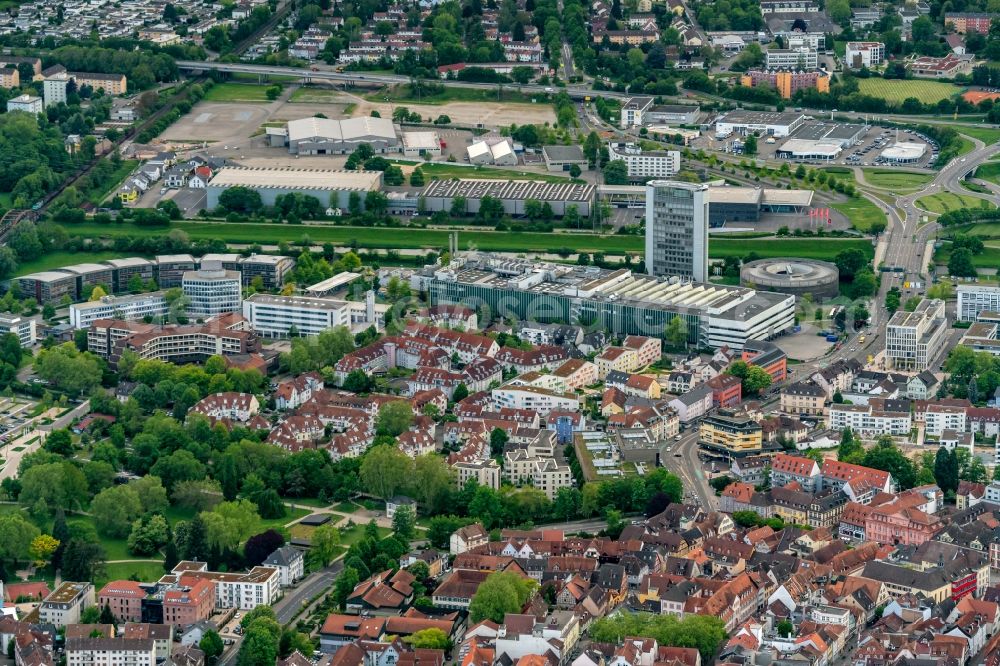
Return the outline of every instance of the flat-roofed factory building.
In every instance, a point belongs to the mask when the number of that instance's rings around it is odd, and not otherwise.
[[[489,319],[533,320],[545,323],[593,322],[594,326],[617,335],[641,335],[662,337],[667,324],[675,317],[681,318],[688,333],[688,342],[696,346],[741,349],[748,340],[768,340],[790,332],[794,324],[795,296],[684,280],[673,277],[660,278],[634,273],[630,269],[607,270],[517,259],[488,253],[464,252],[456,255],[449,266],[437,269],[427,276],[429,301],[432,306],[460,304],[488,315]]]
[[[366,117],[343,119],[332,119],[311,117],[289,121],[285,128],[269,128],[267,135],[272,146],[287,146],[290,153],[300,155],[340,155],[352,153],[361,143],[368,143],[376,153],[400,152],[401,146],[398,127],[389,119]]]
[[[381,189],[382,173],[375,171],[358,171],[311,169],[275,168],[222,167],[207,185],[207,207],[211,209],[218,206],[220,194],[231,187],[245,187],[258,192],[264,206],[273,206],[278,196],[291,193],[296,193],[314,197],[323,205],[347,209],[351,192],[358,192],[363,200],[367,192]]]
[[[525,204],[530,199],[549,204],[555,216],[563,216],[570,206],[575,206],[578,214],[585,217],[590,215],[596,189],[593,184],[563,183],[551,183],[527,180],[470,180],[441,180],[430,183],[421,194],[427,212],[450,211],[452,202],[456,197],[464,197],[468,214],[477,213],[484,198],[489,197],[500,200],[507,215],[525,216]]]

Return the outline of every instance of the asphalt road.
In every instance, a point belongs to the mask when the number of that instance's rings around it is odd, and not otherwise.
[[[716,500],[715,493],[709,484],[706,472],[702,463],[698,456],[698,430],[696,426],[681,434],[681,441],[671,440],[661,448],[661,462],[668,469],[679,476],[683,482],[685,493],[685,503],[696,503],[709,511],[716,509]]]
[[[278,620],[283,625],[290,623],[302,608],[313,598],[331,586],[343,568],[342,560],[338,560],[328,567],[312,574],[303,579],[297,586],[287,591],[282,599],[277,602],[274,607]]]

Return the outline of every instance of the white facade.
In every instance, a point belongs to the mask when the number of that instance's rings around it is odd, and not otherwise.
[[[24,94],[7,101],[7,112],[20,111],[35,114],[41,113],[43,109],[43,101],[41,97]]]
[[[609,143],[608,147],[609,155],[609,160],[620,160],[626,162],[628,177],[633,178],[670,178],[676,175],[680,170],[680,151],[660,151],[644,152],[637,146],[633,144]]]
[[[919,371],[927,369],[930,362],[941,350],[948,332],[944,301],[940,300],[922,299],[914,312],[897,311],[890,320],[886,328],[885,347],[885,358],[891,368]]]
[[[578,411],[580,405],[578,397],[574,394],[556,392],[529,386],[514,386],[510,385],[496,388],[492,390],[492,399],[496,408],[530,409],[537,412],[541,417],[552,411]]]
[[[805,47],[790,49],[770,49],[765,51],[766,59],[766,69],[774,69],[813,70],[818,68],[818,52],[814,49]]]
[[[29,318],[24,318],[17,316],[6,314],[0,315],[0,335],[10,333],[16,335],[22,347],[31,347],[37,340],[35,319]]]
[[[829,410],[829,427],[838,431],[847,428],[866,437],[872,437],[885,434],[894,435],[908,435],[911,429],[912,420],[909,413],[885,412],[874,411],[871,406],[832,404]]]
[[[844,62],[847,67],[857,69],[864,67],[875,67],[881,64],[885,58],[885,45],[880,42],[847,42],[846,47]]]
[[[960,321],[975,321],[980,313],[985,311],[994,312],[1000,312],[1000,287],[988,286],[977,284],[957,285],[957,316]]]
[[[153,666],[157,663],[154,639],[139,639],[100,637],[98,638],[76,638],[67,640],[65,652],[67,666]]]
[[[351,326],[351,304],[345,301],[324,298],[275,296],[266,294],[254,294],[242,303],[243,315],[261,336],[271,338],[288,336],[293,325],[300,335],[307,336],[318,335],[321,331],[340,326]]]
[[[708,247],[709,201],[707,185],[673,181],[657,181],[646,183],[646,203],[645,256],[647,271],[650,275],[686,278],[699,282],[708,282]]]
[[[72,304],[69,308],[70,324],[77,329],[88,328],[95,321],[101,319],[119,319],[129,321],[141,320],[147,317],[157,318],[168,314],[169,308],[164,293],[159,291],[145,294],[122,296],[106,296],[97,301]]]
[[[795,296],[778,294],[769,292],[757,292],[756,299],[749,295],[744,296],[741,300],[746,301],[754,300],[754,307],[742,307],[738,305],[717,315],[709,313],[707,329],[705,335],[708,345],[714,348],[727,346],[731,349],[741,350],[748,340],[769,340],[779,333],[789,330],[794,326],[795,314]]]
[[[182,279],[182,289],[187,300],[187,311],[190,316],[203,318],[230,312],[240,312],[242,297],[241,272],[235,271],[203,267],[201,270],[184,272]]]
[[[236,608],[240,610],[251,610],[261,604],[271,605],[278,599],[280,592],[280,574],[278,569],[270,567],[254,567],[251,571],[245,574],[228,574],[222,573],[210,574],[210,579],[216,584],[216,606],[220,608]]]
[[[79,623],[81,614],[83,610],[95,604],[95,590],[92,584],[85,582],[67,582],[63,583],[44,599],[38,609],[40,623],[52,624],[58,627]]]
[[[280,585],[284,587],[289,587],[304,576],[304,556],[301,550],[288,546],[283,546],[270,555],[263,563],[263,565],[277,569],[279,573]]]
[[[959,433],[964,433],[967,425],[967,418],[965,409],[960,407],[951,407],[939,405],[930,405],[925,413],[924,418],[926,435],[939,436],[946,430],[952,430]]]
[[[46,107],[62,103],[66,103],[67,97],[67,89],[69,78],[64,72],[45,79],[43,83],[44,105]]]

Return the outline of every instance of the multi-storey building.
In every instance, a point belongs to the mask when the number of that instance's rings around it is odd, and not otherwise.
[[[800,47],[792,49],[769,49],[765,51],[765,60],[766,68],[770,70],[795,70],[800,71],[817,69],[819,64],[817,50],[806,47]]]
[[[570,467],[561,458],[557,458],[557,447],[554,432],[543,431],[536,439],[522,447],[509,448],[504,454],[504,479],[515,486],[529,484],[545,492],[549,499],[553,499],[559,488],[573,486],[574,482]]]
[[[304,554],[300,549],[289,546],[283,546],[272,553],[263,561],[262,565],[278,569],[280,576],[280,583],[282,587],[289,587],[302,578],[304,574]]]
[[[945,304],[943,300],[922,299],[913,312],[902,310],[896,312],[890,320],[886,328],[885,347],[885,356],[887,364],[893,368],[919,371],[927,369],[931,361],[943,348],[943,343],[949,328],[945,313]]]
[[[454,472],[459,487],[464,487],[469,480],[475,480],[479,486],[485,486],[495,489],[499,489],[501,484],[501,469],[499,463],[493,458],[465,460],[458,460],[450,466]]]
[[[538,262],[480,253],[456,253],[448,266],[433,271],[427,282],[430,305],[455,304],[485,309],[494,318],[530,319],[543,303],[547,320],[561,322],[592,321],[596,327],[617,335],[634,334],[661,338],[670,321],[677,316],[688,331],[689,341],[696,346],[742,348],[749,339],[763,340],[776,337],[794,326],[795,296],[787,295],[641,275],[626,269],[607,271]],[[647,241],[647,262],[656,260],[653,254],[673,256],[672,236],[684,236],[662,228]],[[677,266],[687,261],[689,271],[696,262],[689,256],[677,258]],[[675,267],[661,261],[660,269],[666,274]],[[669,196],[656,205],[669,206]],[[694,193],[704,200],[706,192]],[[682,182],[685,187],[699,187]]]
[[[646,184],[646,209],[645,256],[647,271],[650,275],[686,278],[699,282],[708,282],[708,248],[709,204],[708,189],[707,185],[673,181],[653,181]]]
[[[210,572],[205,562],[180,561],[172,572],[191,579],[204,579],[212,582],[215,586],[215,602],[217,608],[235,608],[239,610],[251,610],[261,604],[273,604],[280,596],[280,575],[278,570],[272,567],[256,566],[246,573]]]
[[[92,88],[95,92],[103,89],[106,94],[113,96],[121,95],[127,92],[127,77],[123,74],[112,74],[81,72],[70,72],[69,76],[75,79],[78,87],[88,86]]]
[[[79,623],[81,613],[87,608],[95,604],[95,593],[94,586],[88,582],[73,582],[65,581],[43,600],[38,609],[40,622],[54,625],[58,627]]]
[[[210,618],[216,607],[216,585],[208,579],[185,576],[180,576],[175,587],[164,591],[162,603],[164,623],[178,627],[187,626]]]
[[[16,335],[22,347],[31,347],[35,342],[37,338],[36,327],[36,321],[32,318],[21,318],[23,317],[7,314],[0,314],[0,335],[9,334]]]
[[[825,413],[826,393],[820,386],[809,382],[798,382],[782,389],[780,395],[780,406],[782,411],[788,414],[808,415],[821,416]]]
[[[911,415],[905,401],[877,399],[871,399],[867,405],[832,404],[829,408],[829,427],[838,430],[848,428],[864,437],[875,437],[886,434],[891,435],[909,435],[912,425]]]
[[[374,299],[374,293],[370,291],[365,302],[358,302],[301,296],[278,296],[260,293],[254,294],[242,303],[243,315],[250,321],[251,325],[262,337],[271,338],[287,337],[293,332],[303,336],[317,335],[322,331],[339,326],[351,327],[357,324],[366,324],[379,327],[379,318]]]
[[[126,580],[111,581],[103,587],[98,594],[98,605],[102,608],[107,607],[114,615],[116,619],[122,622],[138,622],[142,620],[142,602],[147,596],[147,592],[138,582]]]
[[[829,75],[822,71],[765,70],[752,70],[745,73],[740,80],[741,85],[747,87],[758,87],[762,86],[774,88],[783,99],[790,99],[798,90],[809,89],[814,89],[822,93],[829,93],[830,79]]]
[[[284,284],[287,274],[295,267],[295,261],[291,257],[276,255],[251,254],[250,256],[241,258],[238,264],[244,286],[251,286],[257,278],[260,278],[263,288],[270,290],[279,288]]]
[[[493,389],[491,393],[495,408],[531,409],[543,417],[552,411],[566,411],[575,412],[579,410],[580,404],[579,397],[573,393],[562,393],[532,386],[515,385],[510,384]]]
[[[680,170],[680,151],[644,151],[637,144],[613,142],[608,144],[609,160],[614,161],[619,160],[625,162],[629,178],[638,180],[648,178],[668,179],[676,175]]]
[[[102,263],[111,267],[112,280],[110,285],[115,294],[132,289],[131,285],[135,279],[140,280],[143,286],[153,281],[154,277],[154,262],[137,256],[119,259],[109,259]]]
[[[779,453],[771,460],[771,486],[780,487],[797,482],[803,491],[811,493],[820,490],[822,484],[820,467],[817,462],[809,458]]]
[[[7,100],[7,112],[20,111],[33,114],[41,113],[43,109],[43,102],[41,97],[26,94]]]
[[[203,318],[230,312],[240,312],[242,299],[241,274],[236,271],[231,271],[203,262],[201,270],[185,272],[182,277],[182,288],[187,299],[187,311],[191,317]]]
[[[43,86],[44,106],[47,107],[61,103],[65,104],[67,100],[67,89],[70,78],[65,72],[59,72],[44,79]]]
[[[879,66],[884,62],[885,56],[885,45],[880,42],[847,42],[846,47],[844,62],[847,66],[853,69],[859,69],[863,67],[871,68]]]
[[[960,321],[972,322],[977,320],[981,312],[1000,312],[1000,287],[977,284],[959,284],[956,289],[957,295],[957,316]]]
[[[741,457],[760,453],[762,449],[762,427],[747,415],[743,414],[737,414],[729,410],[721,410],[716,414],[706,416],[702,421],[699,428],[699,446],[732,458]]]
[[[153,638],[141,639],[118,637],[74,637],[66,640],[65,653],[67,666],[156,666],[156,652]]]
[[[157,291],[141,294],[119,296],[107,295],[98,300],[72,304],[69,308],[69,319],[71,326],[77,329],[89,328],[95,321],[103,319],[117,319],[127,321],[145,320],[150,321],[159,321],[170,312],[164,292]]]
[[[984,35],[989,34],[991,23],[997,16],[994,14],[983,12],[979,13],[969,12],[946,12],[944,19],[945,25],[951,23],[954,27],[957,33],[962,34],[969,32],[978,32]]]
[[[144,359],[154,359],[175,362],[198,362],[214,355],[233,356],[259,352],[259,340],[254,332],[246,329],[246,320],[240,316],[230,314],[213,319],[203,325],[181,326],[164,326],[115,320],[97,320],[88,330],[88,350],[109,360],[112,365],[116,365],[124,350],[129,349]]]
[[[161,289],[167,289],[181,286],[184,273],[198,269],[198,262],[190,254],[179,254],[175,255],[163,255],[155,257],[155,264],[156,282]]]

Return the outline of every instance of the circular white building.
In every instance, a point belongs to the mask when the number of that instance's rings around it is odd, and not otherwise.
[[[881,158],[889,162],[900,164],[909,164],[919,162],[926,152],[927,148],[926,144],[915,142],[898,142],[882,151]]]
[[[758,260],[744,264],[741,269],[741,282],[745,285],[767,291],[772,291],[799,296],[808,293],[815,297],[836,297],[839,293],[839,271],[836,265],[828,262],[795,258],[774,258]]]

